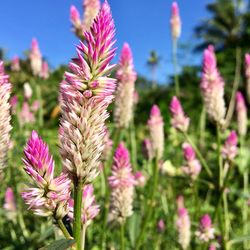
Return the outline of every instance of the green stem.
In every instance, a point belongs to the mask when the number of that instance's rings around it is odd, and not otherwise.
[[[56,221],[58,222],[57,223],[59,227],[63,233],[66,239],[72,239],[72,238],[65,226],[62,220],[60,219]]]
[[[176,96],[178,97],[179,95],[180,90],[179,85],[179,81],[177,69],[178,69],[177,56],[177,41],[175,38],[173,41],[173,57],[174,73],[175,89]]]
[[[84,250],[85,248],[85,243],[86,235],[87,225],[85,224],[83,224],[82,228],[81,243],[81,248],[82,246],[81,250]]]
[[[82,198],[82,190],[83,184],[81,181],[77,181],[74,186],[74,220],[73,227],[74,237],[76,241],[77,250],[81,250],[81,216]]]
[[[209,167],[206,162],[206,161],[203,157],[201,153],[197,147],[188,135],[188,134],[184,132],[184,134],[183,132],[185,138],[190,144],[195,151],[202,165],[209,176],[211,179],[213,176],[213,175]]]
[[[39,85],[36,85],[37,98],[39,102],[38,118],[39,126],[41,128],[42,128],[44,123],[43,118],[43,112],[44,114],[43,107],[43,102],[41,94],[41,89]]]
[[[153,185],[151,189],[149,190],[151,191],[149,195],[149,203],[147,207],[146,208],[145,217],[142,224],[141,230],[136,242],[135,250],[139,250],[144,238],[144,237],[148,223],[150,220],[154,204],[154,199],[155,193],[157,189],[158,177],[158,170],[159,172],[158,165],[158,159],[155,159],[154,163],[153,180]]]
[[[125,222],[122,222],[120,226],[120,250],[124,250],[125,248]]]
[[[219,177],[218,186],[220,190],[223,186],[223,175],[224,177],[223,170],[223,161],[221,151],[221,141],[220,128],[218,124],[217,125],[217,131],[216,129],[217,133],[217,153],[219,169]]]
[[[21,212],[19,213],[18,214],[18,221],[20,226],[22,230],[22,232],[23,234],[26,239],[29,237],[29,233],[24,222],[23,216]]]
[[[227,193],[225,192],[223,192],[223,205],[224,209],[225,223],[225,242],[228,242],[229,240],[229,233],[230,221],[229,217],[228,208]],[[227,248],[227,243],[226,245],[226,250]]]

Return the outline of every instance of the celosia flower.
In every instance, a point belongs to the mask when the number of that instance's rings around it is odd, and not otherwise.
[[[135,183],[135,185],[140,187],[144,187],[146,183],[146,178],[141,171],[137,171],[134,175]]]
[[[238,139],[237,135],[235,131],[232,131],[227,138],[224,145],[222,149],[222,154],[224,158],[231,160],[233,160],[237,154],[237,145]]]
[[[187,117],[186,117],[182,107],[177,97],[175,96],[174,96],[171,101],[170,106],[170,110],[172,118],[171,119],[171,123],[173,127],[182,132],[186,132],[188,130],[190,119]]]
[[[25,125],[26,124],[31,124],[35,122],[35,118],[33,114],[30,110],[29,104],[26,102],[24,102],[22,106],[22,110],[21,111],[18,115],[19,121],[21,127]]]
[[[82,24],[83,31],[89,31],[92,24],[98,13],[100,9],[100,0],[83,0],[83,7],[84,11],[83,20],[83,26]]]
[[[105,136],[106,130],[105,121],[109,115],[106,109],[112,101],[115,88],[115,79],[107,77],[114,66],[109,64],[114,56],[115,50],[111,48],[115,42],[114,40],[115,29],[109,5],[105,2],[94,22],[90,31],[84,34],[86,44],[81,43],[77,48],[77,58],[73,59],[69,66],[73,73],[65,72],[65,81],[61,82],[62,110],[62,115],[60,132],[61,152],[64,167],[71,176],[87,183],[91,182],[99,173],[100,159],[102,153],[105,145]]]
[[[127,217],[131,216],[133,212],[132,209],[133,198],[135,181],[132,172],[128,150],[125,147],[123,143],[120,143],[116,151],[114,156],[114,160],[112,170],[112,176],[109,177],[109,184],[111,188],[111,201],[110,214],[110,218],[119,222],[124,222]]]
[[[49,78],[49,67],[47,62],[45,61],[43,61],[41,70],[40,75],[41,78],[45,80]]]
[[[11,85],[9,82],[9,76],[5,74],[3,62],[1,60],[0,63],[0,172],[6,167],[8,166],[6,165],[7,159],[7,154],[9,146],[10,140],[10,132],[12,128],[10,124],[11,117],[10,114],[10,106],[9,101],[11,89]]]
[[[16,110],[18,101],[18,97],[15,95],[11,97],[9,102],[11,107],[11,113],[14,114],[16,113]]]
[[[132,52],[128,44],[126,42],[123,46],[120,57],[119,68],[117,72],[116,77],[118,80],[118,85],[116,93],[115,105],[114,112],[114,119],[116,127],[123,128],[128,128],[129,125],[133,116],[133,97],[135,88],[134,87],[135,82],[136,78],[136,73],[134,69]]]
[[[29,176],[34,180],[34,185],[26,189],[22,194],[22,196],[25,202],[34,213],[38,215],[43,216],[53,215],[56,219],[63,218],[67,214],[69,210],[68,205],[68,201],[70,197],[70,181],[66,175],[62,174],[54,179],[54,162],[52,156],[50,155],[48,147],[42,140],[38,135],[37,132],[33,131],[31,136],[25,147],[24,151],[25,157],[23,161],[25,165],[24,169]]]
[[[247,109],[243,95],[238,91],[236,94],[236,103],[237,119],[238,131],[239,135],[244,136],[246,135],[247,131]]]
[[[34,112],[38,111],[38,110],[40,106],[39,100],[34,100],[34,101],[31,106],[31,110]]]
[[[201,84],[201,88],[206,109],[209,116],[212,120],[216,122],[220,125],[223,125],[226,111],[225,107],[224,94],[224,82],[218,70],[217,66],[216,57],[214,52],[214,48],[211,44],[204,52],[203,65],[203,70]]]
[[[172,9],[170,22],[172,35],[172,38],[175,40],[179,38],[181,33],[181,21],[179,13],[179,8],[177,2],[173,2],[172,5]]]
[[[157,228],[159,232],[163,232],[165,229],[165,224],[163,219],[161,219],[158,221]]]
[[[150,140],[151,140],[154,157],[156,157],[159,159],[161,159],[163,155],[164,147],[164,124],[163,119],[161,115],[159,107],[157,105],[153,105],[152,109],[151,107],[150,117],[148,121],[148,123],[150,134]]]
[[[183,151],[184,157],[186,161],[185,167],[184,165],[182,168],[182,170],[184,173],[192,178],[192,180],[195,180],[198,176],[201,170],[201,166],[199,161],[196,157],[195,151],[194,150],[190,144],[186,143],[184,143],[182,147],[183,147]]]
[[[16,72],[20,71],[20,66],[19,57],[18,56],[14,56],[11,61],[11,70]]]
[[[70,20],[72,24],[74,32],[75,32],[75,34],[81,37],[82,33],[83,33],[82,29],[82,25],[81,23],[79,11],[77,9],[73,4],[70,8]]]
[[[245,54],[245,74],[247,83],[246,90],[247,90],[246,93],[247,91],[248,102],[250,102],[250,54]]]
[[[24,96],[26,100],[28,100],[32,97],[32,93],[33,93],[32,89],[29,83],[25,82],[27,83],[24,83],[23,90],[24,88]]]
[[[39,76],[41,71],[42,65],[42,57],[37,40],[34,37],[32,40],[30,55],[30,59],[32,72],[35,76]]]
[[[99,207],[100,206],[96,204],[95,199],[93,186],[90,183],[89,185],[85,185],[83,188],[82,201],[82,207],[81,218],[83,223],[88,226],[92,221],[98,214],[100,210]],[[70,210],[68,215],[73,221],[74,205],[74,201],[75,200],[71,199],[69,201],[69,206]]]
[[[151,141],[149,141],[151,140],[147,138],[143,140],[142,147],[142,152],[144,157],[148,160],[152,160],[154,154]]]
[[[11,187],[8,187],[5,194],[5,201],[4,206],[3,206],[6,212],[6,215],[9,220],[15,220],[17,213],[16,204],[15,200],[14,193]]]
[[[191,235],[191,231],[190,229],[191,227],[189,215],[187,209],[183,207],[182,207],[178,209],[177,227],[178,233],[178,241],[181,246],[183,250],[186,250],[188,247],[190,243]]]
[[[195,233],[198,238],[202,241],[204,242],[208,242],[209,240],[214,239],[214,237],[215,229],[213,228],[211,219],[209,215],[207,214],[206,214],[201,218],[200,223],[199,230]]]

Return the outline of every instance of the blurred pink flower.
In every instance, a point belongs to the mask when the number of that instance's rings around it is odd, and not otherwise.
[[[16,72],[20,71],[20,66],[19,57],[18,56],[14,56],[11,61],[11,70]]]
[[[38,111],[38,110],[40,106],[39,100],[34,100],[34,101],[31,106],[31,110],[34,112]]]
[[[30,110],[29,104],[26,102],[24,102],[22,106],[22,110],[21,111],[18,115],[20,124],[21,127],[25,125],[26,124],[33,124],[35,122],[35,118],[33,114]]]
[[[30,53],[30,59],[32,72],[35,76],[39,76],[41,71],[42,65],[42,56],[39,47],[38,42],[35,37],[34,39],[33,37],[32,41]]]
[[[220,125],[223,125],[226,111],[224,97],[224,82],[218,70],[217,65],[216,58],[213,45],[209,45],[207,49],[206,48],[204,52],[203,65],[203,70],[201,84],[201,89],[207,113],[212,120],[216,122]]]
[[[146,178],[141,171],[137,171],[134,175],[135,185],[140,187],[144,187],[146,183]]]
[[[118,79],[118,83],[116,93],[115,103],[114,110],[114,120],[116,127],[121,128],[128,128],[129,125],[133,117],[133,107],[134,101],[133,97],[135,88],[136,73],[134,69],[132,52],[128,44],[124,43],[121,53],[120,58],[119,64],[119,68],[116,74],[116,78]]]
[[[143,140],[142,147],[142,152],[144,157],[148,160],[152,160],[154,154],[151,141],[149,141],[151,140],[147,138]]]
[[[181,19],[179,13],[179,8],[177,2],[173,2],[172,4],[171,15],[170,24],[171,26],[172,38],[175,40],[179,38],[181,33]]]
[[[174,96],[171,101],[170,105],[171,119],[171,125],[178,130],[182,132],[186,132],[188,130],[190,119],[187,117],[186,117],[182,107],[177,97],[175,96]]]
[[[201,241],[205,242],[209,242],[209,240],[214,239],[215,229],[213,228],[211,219],[209,215],[207,214],[206,214],[201,218],[200,223],[199,230],[195,233],[196,235]]]
[[[165,229],[165,224],[163,219],[161,219],[158,221],[157,228],[159,232],[163,232]]]
[[[148,125],[150,134],[150,139],[152,147],[153,154],[155,158],[161,159],[163,155],[164,147],[164,124],[159,107],[157,105],[153,105],[152,109],[151,107],[150,117],[148,121]]]
[[[132,209],[134,190],[135,181],[134,176],[132,173],[132,168],[130,163],[129,152],[125,147],[123,143],[120,143],[115,153],[114,158],[112,169],[112,176],[110,176],[108,180],[111,188],[110,218],[119,222],[124,222],[127,217],[131,216],[133,212]]]
[[[9,102],[11,107],[11,112],[12,114],[16,114],[17,105],[18,103],[18,97],[15,95],[11,97]]]
[[[61,94],[61,103],[62,115],[60,131],[60,150],[63,161],[64,169],[69,173],[71,177],[77,178],[89,183],[99,174],[101,156],[105,146],[105,138],[106,130],[105,121],[109,116],[107,109],[114,97],[113,94],[116,87],[116,80],[108,76],[115,65],[110,64],[115,52],[112,48],[115,42],[114,37],[115,33],[115,29],[109,5],[105,1],[89,32],[84,32],[85,43],[81,42],[77,47],[77,57],[72,60],[69,65],[71,72],[65,72],[65,81],[62,82],[60,90]]]
[[[69,210],[68,205],[68,201],[70,197],[70,181],[66,175],[62,174],[54,179],[54,164],[53,157],[50,155],[48,147],[42,140],[38,135],[37,132],[33,131],[30,138],[27,143],[24,152],[25,157],[22,159],[25,165],[24,169],[29,176],[34,180],[34,185],[26,189],[22,194],[22,196],[25,202],[34,213],[41,216],[45,216],[52,215],[56,218],[63,218],[67,214]]]
[[[236,105],[237,119],[238,131],[239,135],[244,136],[246,135],[247,131],[247,109],[244,98],[241,92],[238,91],[236,94]]]
[[[11,187],[8,187],[5,194],[5,202],[3,207],[4,207],[6,214],[7,218],[14,221],[16,219],[17,213],[16,203],[15,200],[14,193]]]
[[[49,66],[47,62],[45,61],[43,61],[42,64],[41,72],[40,73],[40,77],[45,80],[49,78]]]
[[[223,157],[227,159],[232,160],[236,157],[238,148],[237,147],[238,139],[237,135],[235,131],[231,131],[231,132],[227,138],[224,145],[222,149],[222,153]]]
[[[24,91],[24,96],[26,101],[28,101],[32,96],[33,92],[31,87],[29,83],[25,82],[27,83],[24,83],[23,87]]]
[[[12,128],[10,122],[11,118],[10,113],[10,105],[9,100],[11,92],[11,85],[9,82],[9,76],[5,74],[4,67],[4,65],[2,61],[0,61],[0,174],[4,168],[7,167],[7,154],[9,149],[10,137],[10,132]]]

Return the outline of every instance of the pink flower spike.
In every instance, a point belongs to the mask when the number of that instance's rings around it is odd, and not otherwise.
[[[20,61],[18,56],[14,56],[11,61],[11,70],[15,72],[16,72],[20,71],[21,67],[20,69]]]
[[[217,68],[216,56],[215,55],[214,48],[211,44],[204,52],[203,63],[203,70],[201,84],[200,84],[203,97],[206,109],[211,120],[216,121],[219,125],[223,125],[226,111],[224,97],[224,82]]]
[[[73,26],[78,27],[81,25],[80,15],[78,10],[77,9],[74,5],[71,5],[70,10],[70,16],[71,24],[72,22]]]
[[[247,131],[247,109],[244,98],[241,92],[238,91],[236,94],[236,110],[238,130],[239,135],[244,136],[246,135]]]
[[[201,218],[200,222],[199,231],[198,231],[195,233],[198,238],[202,241],[204,242],[208,242],[209,240],[214,239],[215,235],[214,237],[215,230],[212,226],[212,222],[210,216],[207,214],[206,214]]]
[[[175,96],[174,96],[171,101],[170,105],[171,119],[171,123],[173,127],[182,132],[186,132],[188,130],[190,119],[187,117],[186,117],[182,107],[177,97]]]
[[[237,149],[238,138],[237,133],[234,131],[232,131],[227,138],[223,147],[222,150],[223,157],[227,159],[232,160],[236,157],[238,148]]]
[[[172,4],[170,24],[171,26],[172,38],[175,40],[179,38],[181,33],[181,19],[179,13],[179,8],[177,2],[173,2]]]
[[[45,61],[43,61],[41,70],[40,75],[41,78],[45,80],[49,78],[49,66],[47,62]]]
[[[41,71],[42,65],[42,56],[39,47],[38,42],[35,37],[32,40],[30,54],[31,67],[32,71],[35,76],[39,76]]]
[[[165,224],[163,219],[161,219],[158,221],[157,228],[159,232],[163,232],[165,229]]]
[[[140,187],[144,187],[146,183],[146,179],[144,175],[143,176],[142,172],[138,171],[134,174],[135,184],[135,185]]]
[[[164,124],[159,107],[157,105],[153,105],[150,112],[150,117],[148,121],[148,125],[150,133],[150,140],[151,140],[154,157],[156,157],[159,159],[161,159],[163,155],[164,147]]]
[[[6,215],[9,220],[15,220],[17,213],[16,204],[15,200],[14,193],[11,187],[8,187],[5,194],[5,201],[4,206],[3,206],[6,211]]]

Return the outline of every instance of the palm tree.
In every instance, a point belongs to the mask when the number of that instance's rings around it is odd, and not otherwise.
[[[152,87],[155,88],[157,84],[156,78],[156,74],[157,68],[159,64],[160,58],[157,54],[158,53],[154,50],[152,50],[151,52],[150,50],[150,55],[147,61],[147,65],[148,65],[151,71],[152,83]]]

